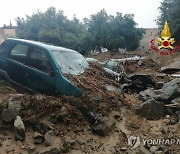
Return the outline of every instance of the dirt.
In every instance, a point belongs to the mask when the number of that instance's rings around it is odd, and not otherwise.
[[[128,144],[128,137],[133,135],[138,136],[142,139],[176,138],[180,138],[180,126],[178,123],[172,124],[169,122],[173,119],[174,115],[165,115],[159,120],[150,121],[135,114],[135,109],[140,103],[137,93],[128,94],[121,91],[121,89],[117,92],[107,90],[106,85],[112,85],[119,88],[121,84],[106,76],[102,70],[101,66],[95,63],[91,63],[90,68],[81,75],[75,76],[67,75],[68,78],[83,91],[83,98],[78,98],[63,96],[54,97],[41,94],[32,95],[27,93],[23,93],[23,96],[18,99],[21,103],[20,115],[25,125],[26,131],[26,137],[24,141],[15,141],[15,134],[13,124],[4,124],[1,116],[0,121],[0,154],[11,153],[9,154],[20,153],[24,154],[29,153],[42,153],[50,148],[56,148],[63,152],[72,154],[87,153],[101,154],[134,153],[138,153],[139,147],[132,150]],[[124,66],[127,74],[137,73],[138,72],[151,74],[158,81],[168,82],[171,78],[167,75],[162,77],[157,75],[157,73],[161,73],[160,68],[163,64],[156,62],[150,54],[147,59],[142,61],[142,65],[138,65],[137,62],[125,62]],[[111,129],[110,133],[103,137],[93,133],[92,130],[92,126],[83,114],[92,110],[96,117],[103,117],[105,121]],[[43,133],[39,126],[43,123],[54,132],[52,144],[49,148],[44,143],[38,144],[34,144],[34,133],[39,132]],[[13,95],[18,93],[15,89],[3,81],[1,81],[0,88],[0,103],[1,101],[0,111],[8,106],[8,101]],[[113,54],[108,52],[94,56],[99,60],[104,61],[111,58],[120,58],[128,57],[137,54],[133,52],[128,54],[126,53],[122,53],[117,56],[118,53]],[[179,145],[174,144],[172,145],[165,145],[169,150],[169,152],[179,153],[180,151]],[[71,104],[77,102],[83,111],[81,111]],[[142,55],[146,54],[139,51],[138,53]]]

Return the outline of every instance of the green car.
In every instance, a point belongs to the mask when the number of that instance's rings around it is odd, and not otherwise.
[[[84,72],[85,69],[88,68],[88,63],[84,57],[79,53],[73,50],[68,49],[39,42],[27,40],[9,38],[2,43],[0,47],[0,75],[8,81],[14,84],[22,87],[28,90],[35,92],[45,93],[51,95],[57,94],[58,95],[70,95],[78,97],[82,95],[82,92],[70,81],[63,75],[66,74],[78,75]]]

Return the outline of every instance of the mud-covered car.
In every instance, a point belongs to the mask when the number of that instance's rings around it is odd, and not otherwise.
[[[66,74],[78,75],[84,72],[85,69],[88,68],[88,64],[85,58],[79,53],[73,50],[47,44],[39,42],[27,40],[9,38],[2,43],[0,47],[0,75],[4,78],[11,83],[31,91],[45,93],[50,94],[72,95],[77,96],[81,96],[82,92],[70,81],[63,75]]]

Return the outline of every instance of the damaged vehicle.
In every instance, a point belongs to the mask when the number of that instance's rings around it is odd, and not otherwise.
[[[0,47],[0,73],[1,77],[17,87],[25,88],[26,90],[34,92],[39,92],[48,94],[53,95],[66,95],[81,96],[82,92],[70,81],[63,75],[66,74],[78,75],[84,72],[85,69],[88,68],[88,63],[82,55],[76,51],[69,49],[34,41],[19,39],[9,38],[2,43]]]

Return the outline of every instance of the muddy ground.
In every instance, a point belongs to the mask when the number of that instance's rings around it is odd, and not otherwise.
[[[149,144],[145,146],[138,146],[137,148],[131,149],[131,147],[128,143],[128,138],[133,135],[141,139],[166,139],[173,138],[180,139],[180,127],[179,123],[172,123],[174,115],[165,114],[160,120],[148,120],[145,118],[135,114],[135,109],[140,103],[138,97],[138,93],[133,91],[124,92],[120,89],[116,92],[107,90],[106,85],[112,85],[117,87],[121,87],[122,83],[118,83],[111,78],[106,76],[99,64],[95,63],[90,63],[90,68],[82,75],[74,77],[69,75],[66,76],[83,91],[83,97],[79,98],[60,96],[56,97],[39,94],[32,95],[27,93],[22,93],[22,95],[16,95],[20,92],[1,80],[0,87],[0,114],[8,107],[9,98],[15,97],[15,101],[20,101],[21,108],[18,114],[21,116],[25,126],[25,141],[20,141],[15,139],[15,132],[13,122],[6,125],[0,117],[0,153],[3,154],[8,153],[12,154],[16,153],[20,154],[33,153],[42,153],[46,154],[57,153],[68,153],[72,154],[87,153],[101,154],[138,153],[148,153],[146,150],[152,149],[153,145]],[[153,79],[157,81],[166,82],[173,78],[168,75],[158,75],[161,73],[160,68],[172,61],[180,59],[178,54],[172,57],[159,57],[155,54],[137,51],[139,52],[125,53],[101,53],[97,55],[91,56],[96,58],[102,62],[111,58],[119,58],[130,57],[133,55],[147,56],[148,58],[142,61],[142,65],[138,65],[137,62],[126,62],[123,64],[127,74],[137,73],[138,72],[151,74]],[[103,129],[103,133],[98,133],[94,131],[94,123],[84,115],[90,111],[93,111],[95,117],[102,120],[107,126],[109,130]],[[168,144],[164,145],[157,145],[159,153],[180,153],[180,146],[177,144]],[[46,132],[50,130],[53,132],[50,140],[50,145],[47,145],[44,140],[40,144],[35,143],[34,135],[38,132],[45,136]],[[79,109],[73,105],[74,102],[79,104]]]

